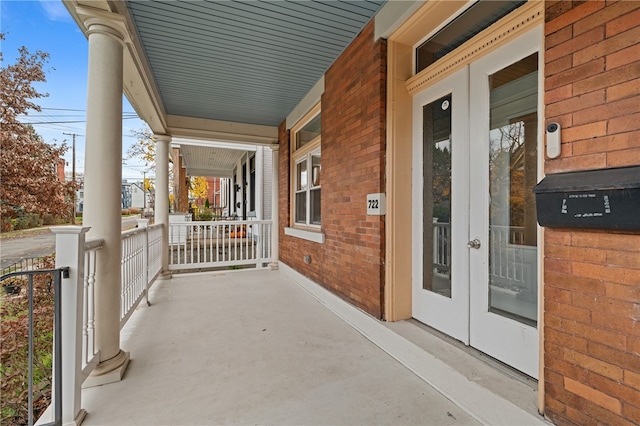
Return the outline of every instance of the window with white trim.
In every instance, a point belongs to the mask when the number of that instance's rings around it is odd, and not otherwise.
[[[291,130],[292,158],[291,162],[292,172],[292,226],[320,228],[321,222],[321,123],[320,104],[318,104],[298,123]]]

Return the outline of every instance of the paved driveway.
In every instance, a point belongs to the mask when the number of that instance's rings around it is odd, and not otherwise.
[[[49,255],[55,252],[55,235],[46,227],[23,231],[16,235],[4,235],[0,242],[0,249],[1,267],[4,268],[13,264],[25,258],[38,257]],[[124,230],[136,227],[138,217],[126,217],[122,219],[122,229]]]
[[[49,229],[40,229],[24,233],[20,237],[4,238],[0,241],[0,247],[1,267],[4,268],[18,262],[24,258],[36,257],[40,257],[52,254],[55,250],[55,236]]]

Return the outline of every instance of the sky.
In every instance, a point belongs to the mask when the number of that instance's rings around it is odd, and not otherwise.
[[[85,126],[87,82],[88,44],[87,40],[67,11],[61,0],[0,0],[0,32],[5,33],[5,38],[0,47],[3,53],[2,67],[15,63],[19,48],[25,46],[32,54],[39,50],[50,54],[49,62],[44,67],[47,78],[47,82],[34,85],[39,91],[50,95],[35,101],[43,108],[41,112],[32,111],[21,121],[33,124],[37,132],[48,143],[67,143],[69,149],[65,156],[68,165],[66,170],[71,172],[72,156],[72,138],[69,134],[76,133],[76,173],[84,173],[85,141]],[[127,148],[137,140],[131,135],[131,131],[144,129],[147,125],[139,119],[123,95],[123,138],[123,155],[126,155]],[[124,179],[141,180],[145,169],[141,162],[134,159],[127,159],[122,171]]]

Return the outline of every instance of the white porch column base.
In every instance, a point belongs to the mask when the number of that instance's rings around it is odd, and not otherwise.
[[[88,388],[121,381],[130,360],[129,352],[121,351],[114,357],[108,360],[101,362],[90,374],[82,385],[83,388]]]
[[[83,409],[82,408],[72,423],[68,423],[62,425],[64,426],[80,426],[86,417],[87,415],[87,411]]]
[[[279,178],[279,145],[276,144],[271,145],[272,155],[272,230],[271,239],[272,259],[269,265],[269,270],[278,270],[279,248],[279,190],[278,186]]]
[[[172,274],[171,272],[167,270],[168,271],[163,271],[156,277],[156,281],[167,280],[171,280],[172,278]]]

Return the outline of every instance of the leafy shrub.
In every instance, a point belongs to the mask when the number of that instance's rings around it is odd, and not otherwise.
[[[2,318],[0,340],[0,392],[2,396],[0,400],[0,424],[17,425],[27,424],[28,414],[28,375],[28,299],[24,291],[17,296],[5,297],[0,307],[0,314]],[[39,418],[51,401],[51,379],[54,307],[52,285],[52,277],[48,275],[35,275],[34,280],[34,358],[34,417]],[[48,256],[43,262],[42,268],[53,268],[55,263],[54,256]]]
[[[14,230],[19,230],[28,229],[28,219],[26,216],[22,216],[18,218],[16,218],[13,222],[13,226]]]
[[[197,220],[202,221],[211,221],[213,217],[213,214],[210,210],[205,209],[203,210],[197,214]]]
[[[26,217],[28,217],[28,228],[33,228],[37,227],[42,226],[42,223],[38,214],[30,214]]]
[[[43,225],[38,214],[23,214],[17,218],[12,220],[14,230],[21,230],[33,228],[38,227]]]
[[[42,218],[42,224],[45,225],[53,225],[57,222],[52,214],[44,214]]]
[[[141,214],[142,210],[143,209],[133,207],[128,209],[129,210],[129,214],[132,214],[137,215]]]

